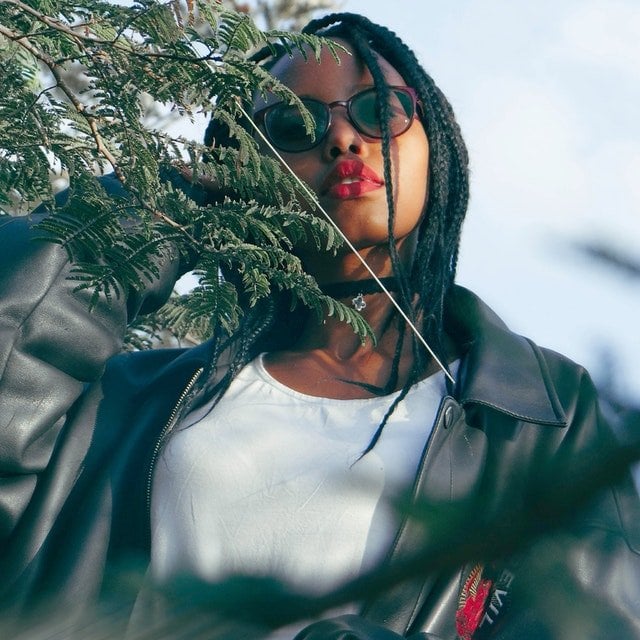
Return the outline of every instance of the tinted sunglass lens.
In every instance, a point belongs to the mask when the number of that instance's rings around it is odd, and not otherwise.
[[[380,137],[381,133],[380,120],[376,102],[377,98],[375,89],[360,93],[351,100],[350,109],[350,115],[354,122],[361,131],[367,135],[376,137]]]
[[[368,90],[354,97],[351,103],[351,115],[354,121],[364,134],[380,138],[382,134],[379,112],[377,104],[377,90]],[[389,125],[391,135],[395,136],[401,134],[409,128],[414,115],[413,99],[411,95],[398,89],[390,89],[388,98],[389,102]]]
[[[305,105],[312,115],[315,125],[315,137],[307,133],[301,111],[298,107],[283,104],[275,106],[265,114],[265,129],[272,143],[281,150],[294,152],[309,149],[317,144],[326,131],[328,116],[322,104],[314,101],[305,101]]]
[[[415,114],[414,102],[412,96],[403,91],[397,90],[393,90],[390,94],[390,108],[392,127],[392,131],[395,129],[398,133],[403,132],[408,129]]]

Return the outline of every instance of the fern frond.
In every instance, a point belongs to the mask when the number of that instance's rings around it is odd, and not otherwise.
[[[299,185],[274,158],[264,156],[243,113],[256,95],[271,95],[299,105],[299,98],[248,56],[258,47],[282,45],[289,52],[318,58],[322,47],[328,47],[334,56],[341,55],[339,46],[316,36],[260,30],[247,15],[224,10],[222,4],[208,0],[190,0],[186,10],[176,10],[177,4],[147,0],[127,5],[98,0],[87,0],[80,5],[62,0],[42,0],[21,5],[29,10],[17,10],[12,0],[0,2],[0,72],[4,81],[0,101],[0,211],[22,212],[28,205],[44,202],[50,211],[40,225],[41,236],[64,246],[76,263],[72,276],[77,286],[92,292],[92,305],[103,295],[108,301],[133,288],[141,288],[158,275],[157,264],[170,248],[200,270],[200,285],[185,297],[170,301],[166,317],[184,334],[208,335],[215,328],[231,331],[242,315],[238,300],[254,304],[277,290],[291,291],[294,304],[302,304],[319,314],[331,313],[351,324],[363,336],[365,329],[357,314],[322,296],[313,279],[305,274],[293,248],[302,242],[332,251],[342,243],[332,227],[308,210]],[[147,115],[154,110],[215,118],[228,126],[232,149],[217,140],[212,149],[163,131]],[[209,205],[189,187],[177,187],[169,169],[178,161],[189,164],[195,173],[220,187],[218,203]],[[69,181],[65,198],[53,199],[52,175]],[[220,272],[234,276],[221,282]],[[115,178],[98,178],[113,171]],[[313,121],[305,114],[309,131]]]
[[[212,281],[207,279],[205,273],[200,271],[195,273],[201,277],[200,284],[190,292],[179,297],[171,298],[165,306],[160,310],[159,314],[164,323],[180,338],[191,335],[200,340],[210,337],[220,329],[229,335],[237,328],[240,316],[237,293],[234,286],[217,278]]]
[[[220,42],[226,53],[234,53],[239,52],[245,54],[251,49],[259,46],[263,44],[267,41],[265,34],[258,28],[248,14],[236,12],[221,11],[217,27],[217,34]]]

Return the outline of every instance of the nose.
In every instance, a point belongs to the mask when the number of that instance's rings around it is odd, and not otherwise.
[[[323,142],[323,154],[327,160],[332,160],[349,152],[357,155],[361,154],[364,141],[358,131],[351,122],[347,114],[346,105],[334,103],[331,106],[331,122],[324,141]]]

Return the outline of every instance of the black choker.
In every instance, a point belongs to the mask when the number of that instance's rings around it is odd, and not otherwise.
[[[327,284],[320,286],[321,291],[326,295],[339,299],[341,298],[352,297],[351,303],[357,311],[361,311],[367,306],[362,296],[383,292],[376,279],[370,278],[369,279],[348,281]],[[398,280],[394,277],[385,277],[379,279],[383,286],[389,291],[396,292],[400,290],[400,286]]]

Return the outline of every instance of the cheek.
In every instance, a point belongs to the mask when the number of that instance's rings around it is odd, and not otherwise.
[[[320,187],[319,177],[320,171],[318,165],[307,153],[291,154],[284,152],[280,152],[284,161],[289,168],[284,168],[285,172],[289,173],[289,169],[306,185],[310,188],[312,194],[317,194]],[[308,212],[315,212],[317,208],[314,197],[306,194],[306,190],[299,188],[297,196],[297,200],[302,209]],[[319,196],[315,195],[316,199]]]
[[[317,162],[307,153],[289,154],[291,153],[281,152],[281,156],[288,167],[283,167],[285,172],[289,173],[290,171],[316,193],[320,187],[319,177],[321,172]],[[304,197],[300,191],[300,197],[305,201],[309,199]]]
[[[295,175],[308,184],[310,183],[310,179],[317,173],[317,165],[314,166],[309,153],[288,153],[283,151],[277,150],[277,156],[263,139],[258,138],[258,145],[260,152],[275,159],[280,156],[287,166],[282,169],[288,173],[289,171],[288,167],[292,170]]]

